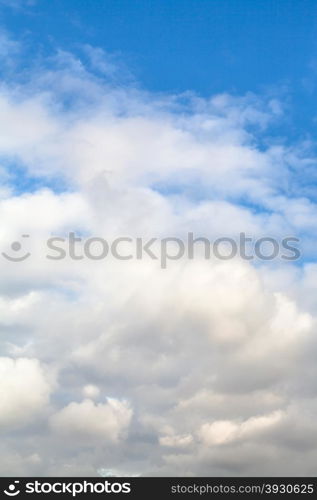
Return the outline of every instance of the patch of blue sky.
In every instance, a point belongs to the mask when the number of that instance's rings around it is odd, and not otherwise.
[[[276,125],[272,124],[272,139],[284,137],[287,141],[302,140],[316,132],[316,120],[315,103],[317,91],[317,49],[316,45],[317,5],[316,0],[274,0],[214,1],[180,0],[170,1],[142,0],[135,2],[128,0],[115,0],[90,2],[81,0],[45,0],[33,2],[24,8],[9,8],[9,1],[0,8],[1,23],[23,47],[23,56],[20,61],[22,72],[14,77],[27,78],[29,71],[24,70],[37,64],[49,66],[54,64],[51,56],[59,49],[77,55],[88,66],[91,73],[100,79],[116,81],[129,73],[122,70],[125,64],[148,91],[172,94],[191,92],[205,97],[224,92],[240,96],[250,92],[261,95],[280,96],[289,103],[285,118]],[[64,107],[71,107],[77,102],[75,96],[64,94]],[[98,47],[93,59],[85,47]],[[124,61],[117,72],[118,60]],[[107,57],[102,58],[102,50]]]
[[[165,197],[186,196],[191,200],[195,202],[199,202],[204,200],[208,197],[214,196],[214,194],[209,193],[209,195],[207,194],[205,189],[199,184],[188,183],[184,183],[180,181],[175,181],[173,182],[156,182],[151,185],[151,189]]]
[[[315,92],[314,71],[311,63],[316,55],[316,40],[315,36],[317,4],[314,0],[282,0],[246,0],[237,3],[230,0],[215,1],[179,0],[171,1],[141,0],[135,3],[129,0],[101,1],[90,2],[81,0],[42,0],[23,10],[1,7],[2,20],[9,30],[25,41],[29,48],[38,47],[44,55],[53,45],[72,51],[80,43],[102,48],[111,53],[121,53],[140,81],[150,90],[183,92],[190,89],[202,95],[209,95],[224,91],[240,95],[250,91],[257,92],[274,88],[278,85],[296,85],[298,94],[307,95]]]
[[[184,182],[175,180],[177,181],[165,182],[156,182],[151,185],[151,189],[165,197],[176,197],[181,196],[185,197],[192,202],[197,203],[208,201],[223,201],[232,202],[243,208],[247,209],[254,214],[270,214],[274,212],[273,208],[268,207],[264,200],[259,199],[255,200],[254,196],[248,195],[246,192],[244,195],[231,193],[224,196],[223,193],[219,192],[210,185],[206,185],[201,181],[196,181]]]
[[[20,195],[28,193],[34,193],[43,189],[47,189],[56,194],[60,194],[66,192],[72,192],[72,187],[65,180],[62,176],[46,176],[32,175],[26,167],[16,162],[9,162],[5,160],[3,163],[5,164],[4,170],[3,181],[1,181],[12,190],[15,195]]]

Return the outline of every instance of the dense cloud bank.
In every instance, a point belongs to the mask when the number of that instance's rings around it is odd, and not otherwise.
[[[48,261],[42,251],[46,238],[74,231],[81,235],[104,237],[184,237],[189,231],[204,237],[236,236],[241,230],[255,237],[268,236],[301,236],[302,251],[309,256],[316,240],[316,206],[308,189],[309,171],[314,162],[307,144],[287,145],[285,141],[270,138],[270,127],[283,118],[283,104],[271,97],[217,95],[205,100],[195,95],[153,95],[128,82],[114,84],[107,72],[106,54],[86,46],[87,67],[71,53],[59,52],[45,65],[39,60],[28,73],[4,78],[0,88],[1,221],[0,236],[1,250],[9,253],[10,243],[29,233],[26,246],[32,257],[18,264],[1,257],[0,310],[0,421],[1,443],[0,466],[3,475],[95,475],[101,470],[120,474],[165,475],[314,475],[317,457],[315,309],[316,267],[304,258],[299,262],[248,263],[238,258],[228,261],[183,258],[162,269],[156,260]],[[19,48],[7,39],[5,58],[19,57]]]

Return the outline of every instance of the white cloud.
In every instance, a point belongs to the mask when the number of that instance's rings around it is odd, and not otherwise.
[[[102,403],[96,404],[90,399],[86,399],[80,403],[73,402],[51,417],[51,425],[54,431],[63,435],[74,436],[77,442],[83,439],[100,441],[104,443],[111,442],[116,442],[122,437],[129,427],[133,412],[127,403],[112,398],[108,398],[107,402],[103,404]]]
[[[235,422],[228,420],[215,421],[210,424],[208,423],[203,424],[200,430],[200,436],[203,442],[208,446],[225,444],[234,441],[246,438],[255,437],[269,429],[281,421],[283,417],[283,412],[278,411],[268,415],[251,417],[251,418],[241,423]]]
[[[88,384],[83,387],[83,395],[87,398],[89,398],[94,399],[99,397],[100,393],[100,389],[96,386],[92,384]]]
[[[173,435],[161,436],[159,440],[160,445],[163,446],[177,448],[184,448],[192,444],[193,440],[193,436],[189,434],[185,435]]]
[[[239,426],[233,422],[227,421],[217,421],[211,424],[203,424],[201,431],[201,436],[204,442],[209,445],[213,445],[222,444],[232,441],[238,433]]]
[[[49,401],[49,397],[52,390],[52,386],[45,370],[41,365],[38,360],[34,359],[19,358],[15,360],[10,358],[0,357],[0,398],[1,402],[0,421],[0,428],[15,428],[26,425],[34,420],[39,414],[43,413]]]

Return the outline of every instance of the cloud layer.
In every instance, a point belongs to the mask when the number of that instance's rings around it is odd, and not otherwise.
[[[309,170],[314,161],[307,144],[288,145],[271,137],[270,126],[283,117],[283,103],[271,97],[217,95],[205,100],[195,95],[153,95],[131,83],[113,83],[113,65],[101,50],[84,48],[90,59],[85,65],[77,56],[60,51],[45,64],[39,60],[27,78],[4,78],[0,90],[1,225],[0,242],[3,251],[10,251],[10,243],[30,233],[27,245],[33,257],[19,264],[1,259],[0,309],[1,313],[0,403],[1,469],[3,474],[96,475],[99,469],[117,470],[124,475],[312,475],[317,457],[316,412],[315,265],[307,262],[316,237],[316,205],[306,186],[310,178],[298,175]],[[183,237],[190,231],[205,237],[234,236],[243,230],[254,237],[300,235],[307,258],[297,268],[290,263],[252,264],[236,259],[228,261],[197,259],[173,262],[163,271],[157,262],[147,259],[136,261],[47,261],[42,252],[46,238],[71,231],[90,236]]]

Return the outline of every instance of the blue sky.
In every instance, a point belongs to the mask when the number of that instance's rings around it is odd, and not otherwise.
[[[112,61],[115,69],[119,74],[118,85],[125,85],[124,76],[133,78],[134,84],[147,91],[169,95],[189,91],[206,98],[219,93],[228,93],[233,96],[242,96],[251,93],[265,98],[276,97],[283,103],[284,113],[270,124],[268,134],[256,133],[257,148],[267,148],[268,140],[293,145],[309,139],[311,152],[315,148],[313,138],[316,130],[317,32],[317,3],[312,0],[295,1],[249,0],[240,1],[232,0],[185,0],[163,1],[143,0],[136,1],[126,0],[60,0],[20,2],[15,3],[4,1],[1,10],[2,24],[13,39],[17,40],[24,45],[20,66],[25,77],[31,74],[38,61],[43,65],[46,56],[52,56],[60,49],[79,56],[85,63],[84,45],[100,48],[108,55],[107,65]],[[304,171],[302,166],[293,173],[292,181],[287,187],[290,191],[299,190],[311,199],[315,199],[315,168],[311,166]],[[37,189],[42,183],[35,177],[28,178],[20,168],[17,172],[16,190]],[[54,190],[60,179],[45,182]],[[48,58],[45,63],[48,70],[56,64]],[[66,96],[66,104],[72,97],[72,93]],[[244,200],[245,206],[251,206],[250,201]],[[173,191],[173,187],[167,186],[167,191]],[[90,63],[90,72],[95,70]]]
[[[18,0],[12,1],[3,0],[0,4],[1,23],[11,39],[20,43],[12,64],[3,65],[4,76],[10,83],[28,79],[45,67],[47,71],[56,71],[56,59],[51,58],[62,50],[80,59],[89,69],[107,82],[113,64],[114,87],[129,87],[129,81],[142,91],[169,96],[188,92],[205,98],[224,93],[240,98],[251,93],[267,102],[272,98],[277,98],[283,106],[283,113],[275,116],[264,134],[261,129],[253,131],[257,149],[263,151],[274,143],[303,148],[305,141],[309,140],[308,157],[315,150],[314,137],[316,126],[316,113],[315,109],[317,69],[317,3],[311,0],[296,1],[246,0],[242,1],[230,0],[215,1],[205,0],[146,1],[116,0],[48,0]],[[9,165],[15,193],[35,191],[44,185],[56,192],[64,191],[67,185],[60,175],[49,178],[32,174],[14,159]],[[279,191],[289,196],[305,196],[314,202],[316,195],[315,161],[305,166],[301,163],[296,165],[289,180],[278,184]],[[257,204],[265,212],[269,208],[261,206],[261,200],[256,201],[233,193],[233,199],[255,211]],[[182,183],[174,188],[175,179],[165,185],[153,184],[164,194],[186,191]],[[203,199],[209,191],[194,183],[186,190],[195,199]],[[78,95],[71,90],[63,96],[63,105],[78,104]],[[104,51],[95,68],[92,63],[100,48]],[[104,62],[107,66],[106,76],[99,73]],[[254,123],[245,123],[245,129],[253,129]],[[84,52],[85,46],[96,52]],[[281,173],[269,174],[278,178]],[[71,62],[66,59],[65,68]]]
[[[37,53],[47,54],[59,47],[75,52],[84,43],[99,47],[114,55],[127,65],[141,85],[151,91],[181,92],[189,89],[205,96],[225,91],[239,95],[249,92],[276,94],[286,94],[292,104],[289,111],[288,134],[302,137],[315,131],[315,109],[317,65],[317,3],[313,0],[257,0],[236,1],[232,0],[185,0],[163,1],[143,0],[136,1],[124,0],[91,1],[85,0],[52,0],[38,2],[26,8],[3,7],[1,13],[2,21],[9,31],[22,38],[29,49],[28,58]]]
[[[55,44],[68,49],[75,48],[76,44],[85,42],[122,55],[127,60],[146,87],[152,90],[180,91],[193,89],[205,95],[226,90],[239,93],[273,87],[279,84],[291,84],[300,88],[301,79],[311,76],[312,65],[316,64],[316,25],[317,4],[312,0],[282,0],[237,1],[233,0],[212,1],[208,0],[166,1],[140,0],[136,2],[128,0],[86,1],[80,0],[44,0],[27,9],[3,8],[1,16],[10,31],[24,37],[27,43],[39,44],[44,52]]]

